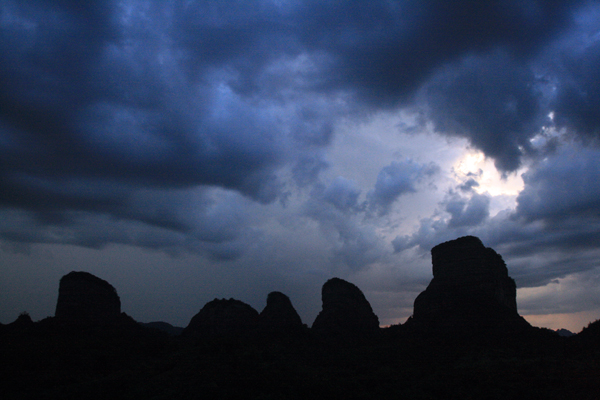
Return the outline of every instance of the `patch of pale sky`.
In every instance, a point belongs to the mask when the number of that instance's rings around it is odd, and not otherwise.
[[[574,333],[578,333],[591,322],[595,322],[600,314],[600,308],[598,308],[593,310],[568,313],[542,314],[522,315],[531,325],[539,327],[545,327],[553,330],[562,329],[566,329]]]
[[[556,279],[544,286],[521,288],[517,290],[517,303],[523,317],[535,326],[541,326],[553,329],[564,328],[577,333],[590,322],[595,321],[600,313],[600,291],[597,286],[598,277],[600,270],[596,269],[591,271],[568,275],[563,278]]]
[[[451,140],[428,131],[427,127],[420,127],[415,120],[415,116],[407,112],[402,111],[391,113],[379,113],[366,122],[361,123],[348,119],[338,125],[334,141],[328,152],[328,157],[331,167],[323,177],[328,182],[339,176],[355,181],[362,192],[362,196],[374,188],[378,175],[382,169],[395,161],[411,160],[416,163],[425,165],[432,162],[439,166],[441,173],[435,176],[432,181],[424,183],[418,187],[417,192],[402,196],[395,202],[391,214],[400,219],[402,232],[395,231],[394,236],[400,233],[408,234],[418,224],[420,219],[431,215],[443,197],[444,191],[452,182],[448,175],[451,166],[455,159],[460,156],[466,146],[466,141],[457,139]]]
[[[379,113],[366,122],[361,123],[348,119],[338,125],[334,141],[328,153],[328,157],[331,167],[323,177],[328,182],[338,176],[354,180],[361,189],[363,197],[373,188],[380,170],[393,161],[410,159],[419,164],[436,163],[440,168],[440,172],[430,181],[419,187],[417,192],[402,196],[395,202],[392,211],[387,218],[391,220],[387,227],[393,227],[393,232],[381,231],[381,235],[392,237],[401,234],[409,234],[417,228],[421,219],[431,216],[443,199],[446,191],[464,183],[472,176],[480,185],[473,188],[479,194],[487,193],[491,196],[490,213],[492,217],[501,211],[515,208],[517,196],[524,186],[521,176],[526,167],[504,177],[495,168],[493,160],[486,158],[482,152],[469,148],[467,140],[461,139],[449,139],[431,132],[428,127],[418,123],[417,116],[407,111],[392,112]]]

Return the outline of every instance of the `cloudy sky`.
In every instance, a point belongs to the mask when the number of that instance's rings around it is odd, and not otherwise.
[[[326,280],[336,275],[361,287],[383,325],[402,322],[412,313],[413,301],[432,279],[430,250],[434,245],[470,233],[501,254],[518,286],[518,309],[533,325],[578,330],[600,316],[600,3],[596,1],[473,0],[301,1],[288,0],[136,1],[0,0],[0,322],[9,323],[26,310],[35,321],[54,314],[60,277],[72,270],[86,270],[110,282],[120,294],[123,310],[138,321],[162,320],[184,327],[208,300],[235,297],[261,311],[271,290],[287,293],[306,324],[311,325],[320,309],[320,288]]]

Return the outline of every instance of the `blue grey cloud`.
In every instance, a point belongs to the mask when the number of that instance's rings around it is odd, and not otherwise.
[[[518,195],[517,202],[516,217],[521,218],[528,222],[543,221],[551,225],[567,220],[576,219],[589,223],[595,220],[600,221],[600,165],[598,161],[600,157],[600,150],[593,148],[582,149],[577,146],[566,149],[562,149],[555,155],[547,158],[534,168],[522,175],[526,186]]]
[[[394,202],[401,196],[410,193],[416,192],[416,185],[427,177],[430,177],[439,171],[439,167],[433,163],[426,165],[421,165],[410,160],[400,162],[393,162],[389,165],[381,169],[377,177],[374,189],[367,194],[368,207],[372,210],[377,211],[381,214],[387,213]]]
[[[548,112],[556,111],[556,127],[593,142],[597,135],[597,49],[597,2],[576,1],[465,1],[457,2],[383,1],[342,3],[326,1],[238,1],[234,4],[210,1],[161,1],[27,2],[4,0],[0,28],[0,205],[5,212],[25,213],[39,226],[68,227],[78,213],[169,230],[178,236],[206,230],[191,237],[211,241],[211,225],[190,217],[191,192],[212,189],[230,191],[261,205],[285,201],[296,188],[311,190],[328,168],[327,151],[335,139],[336,123],[350,116],[362,122],[377,112],[402,107],[423,110],[422,119],[442,135],[466,138],[472,146],[485,152],[505,174],[515,170],[527,159],[539,157],[530,140],[546,125]],[[384,216],[400,196],[417,191],[416,183],[433,172],[431,168],[404,161],[382,168],[374,187],[360,204],[358,191],[338,181],[328,189],[328,201],[336,207],[361,213],[365,208]],[[458,204],[449,206],[457,226],[469,226],[484,207],[471,204],[459,212]],[[150,196],[143,209],[135,205],[140,193],[158,193],[172,190],[188,200],[174,201],[168,211],[158,196]],[[245,229],[241,223],[239,232],[224,235],[232,240]],[[523,213],[528,206],[525,192],[520,206]],[[24,234],[21,240],[47,240]]]
[[[356,184],[351,180],[346,179],[342,177],[338,177],[323,191],[323,196],[325,200],[335,206],[338,210],[345,211],[352,211],[359,207],[358,199],[361,192],[356,186]]]
[[[490,200],[489,196],[477,193],[473,193],[471,197],[467,199],[455,195],[446,200],[445,205],[445,209],[451,216],[448,224],[449,228],[454,228],[466,226],[479,226],[489,215],[489,210]]]
[[[359,275],[373,287],[378,278],[397,292],[417,284],[405,276],[434,245],[467,234],[476,235],[510,260],[518,285],[539,286],[565,275],[592,270],[599,236],[598,205],[599,63],[599,1],[477,0],[383,0],[343,2],[323,0],[167,1],[150,0],[40,1],[1,0],[0,5],[0,242],[2,248],[14,248],[28,255],[10,260],[33,260],[39,249],[85,247],[102,250],[94,254],[142,252],[148,249],[194,257],[196,281],[228,282],[250,276],[264,288],[283,281],[291,291],[302,295],[302,304],[313,304],[304,289],[333,272]],[[477,172],[459,184],[447,181],[451,172],[435,168],[433,161],[446,169],[458,145],[482,151],[505,176],[527,168],[516,209],[498,212],[494,197],[479,193]],[[426,131],[431,139],[448,138],[448,150],[418,148]],[[201,275],[207,265],[223,267],[218,278],[204,280],[218,268]],[[399,120],[396,128],[370,125],[380,119]],[[411,158],[400,162],[398,153]]]

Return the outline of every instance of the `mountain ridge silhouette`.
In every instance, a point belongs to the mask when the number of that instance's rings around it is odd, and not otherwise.
[[[332,278],[323,284],[323,316],[317,318],[311,328],[302,323],[288,297],[279,292],[270,292],[265,310],[260,313],[241,301],[233,299],[216,299],[206,304],[184,329],[163,322],[139,323],[116,307],[118,295],[109,283],[88,273],[69,273],[57,302],[57,315],[35,322],[24,312],[12,323],[0,326],[0,373],[6,398],[171,399],[192,399],[202,395],[210,398],[285,399],[348,397],[353,398],[535,398],[556,399],[565,397],[596,398],[600,390],[600,321],[592,322],[578,334],[565,338],[557,332],[520,323],[511,282],[501,257],[473,236],[448,242],[432,251],[433,278],[425,293],[425,301],[415,300],[415,313],[406,323],[380,328],[368,300],[357,286],[340,278]],[[458,291],[469,295],[458,300],[450,298]],[[88,299],[85,287],[93,287]],[[462,309],[466,316],[455,319]],[[475,309],[471,302],[481,300]]]

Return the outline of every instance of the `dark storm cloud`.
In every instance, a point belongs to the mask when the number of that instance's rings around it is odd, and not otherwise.
[[[559,41],[547,50],[546,58],[554,68],[549,71],[545,69],[545,74],[556,94],[551,105],[555,112],[557,125],[574,131],[583,138],[596,140],[596,145],[600,134],[600,118],[597,111],[600,106],[600,72],[597,67],[600,62],[600,9],[596,2],[591,2],[587,7],[583,7],[576,15],[577,26],[575,30],[569,32]]]
[[[576,147],[562,150],[557,154],[542,161],[536,168],[529,171],[523,175],[525,186],[517,198],[516,216],[528,222],[541,221],[548,224],[549,228],[554,225],[563,221],[576,218],[584,222],[600,221],[600,150]]]
[[[407,2],[354,3],[349,5],[327,2],[304,9],[305,23],[312,28],[303,38],[308,48],[324,51],[328,57],[321,67],[330,74],[319,82],[325,90],[347,90],[367,105],[378,107],[409,103],[417,90],[423,99],[428,119],[435,123],[437,131],[443,134],[468,138],[471,144],[495,160],[497,168],[503,172],[512,172],[520,167],[524,157],[533,155],[529,140],[541,130],[544,117],[551,111],[546,93],[548,82],[566,80],[555,108],[562,108],[566,126],[579,129],[583,136],[598,130],[597,113],[593,112],[595,103],[597,90],[597,63],[585,54],[565,53],[564,67],[557,68],[555,56],[545,58],[540,66],[538,57],[568,29],[576,28],[594,34],[594,27],[575,24],[573,17],[579,2],[494,2],[463,1],[459,2]],[[577,58],[586,59],[582,64]]]
[[[434,122],[437,131],[449,135],[466,137],[473,146],[481,150],[488,156],[494,159],[496,167],[503,172],[515,171],[520,165],[522,155],[531,151],[529,139],[539,130],[541,113],[538,106],[539,98],[536,89],[536,80],[532,71],[525,66],[514,61],[506,53],[494,53],[486,56],[468,57],[456,64],[446,67],[431,80],[424,89],[428,111],[428,119]]]
[[[38,214],[12,209],[3,209],[0,227],[0,237],[16,243],[54,243],[71,244],[94,248],[102,248],[111,243],[131,245],[163,250],[171,254],[178,254],[184,251],[203,254],[215,259],[229,259],[237,257],[257,237],[248,226],[247,200],[227,193],[216,196],[212,193],[178,191],[141,190],[130,193],[127,205],[123,207],[122,215],[117,214],[109,215],[95,212],[73,211],[64,211],[54,220],[42,219]]]
[[[325,50],[330,56],[330,68],[333,72],[323,85],[356,91],[375,104],[395,103],[400,99],[410,95],[437,67],[466,53],[488,51],[500,46],[520,57],[525,57],[542,46],[551,38],[570,24],[571,12],[579,2],[501,1],[482,1],[471,0],[450,2],[433,0],[429,1],[382,1],[341,3],[333,1],[303,2],[300,14],[304,29],[302,38],[308,47],[320,51]]]
[[[17,5],[10,7],[3,35],[8,62],[3,63],[2,74],[11,79],[3,79],[2,117],[9,141],[17,142],[3,156],[3,178],[19,188],[19,179],[12,179],[15,174],[57,176],[103,177],[153,186],[185,186],[211,184],[234,188],[261,201],[271,201],[277,194],[270,188],[271,170],[278,162],[279,143],[270,135],[276,128],[271,121],[263,119],[258,111],[226,91],[187,77],[185,68],[202,69],[177,55],[177,49],[159,42],[161,26],[143,27],[141,34],[124,19],[127,12],[122,9],[103,25],[114,27],[115,35],[109,36],[80,30],[74,10],[79,11],[78,5],[60,7],[53,5],[26,12]],[[137,10],[134,4],[131,18],[149,17]]]
[[[565,126],[573,129],[585,138],[590,137],[597,140],[600,136],[600,117],[598,111],[600,107],[600,74],[597,67],[600,63],[600,42],[596,42],[588,48],[584,50],[583,54],[578,54],[572,59],[566,61],[571,78],[561,85],[555,105],[559,126]]]
[[[342,3],[330,1],[281,2],[257,1],[169,1],[23,2],[6,0],[1,3],[0,38],[0,205],[6,215],[17,213],[25,225],[68,229],[71,235],[31,235],[31,231],[2,231],[17,240],[99,244],[114,242],[150,245],[161,240],[132,239],[108,228],[113,220],[117,225],[127,221],[167,232],[178,239],[163,239],[169,243],[187,243],[185,238],[208,243],[232,243],[248,234],[243,221],[213,230],[212,208],[196,202],[195,190],[226,189],[263,204],[288,198],[291,184],[302,187],[317,184],[328,163],[323,150],[331,143],[338,118],[352,114],[360,118],[396,105],[423,106],[441,134],[464,137],[495,160],[500,171],[514,171],[531,150],[528,140],[539,131],[539,116],[546,113],[538,79],[530,67],[568,29],[590,30],[590,23],[576,25],[571,17],[579,2],[499,1],[383,1]],[[549,63],[547,74],[560,83],[555,99],[557,124],[587,136],[597,133],[598,121],[593,109],[598,100],[595,65],[596,45],[576,53],[565,51],[561,62]],[[411,163],[395,163],[383,169],[363,206],[384,215],[399,196],[415,190],[415,182],[431,172]],[[364,211],[357,202],[358,192],[346,182],[336,181],[320,199],[338,211]],[[224,220],[245,221],[236,196],[226,196],[220,209]],[[77,232],[86,220],[102,220],[107,233],[78,241]],[[463,227],[478,219],[469,213],[484,206],[466,205],[453,221]],[[371,236],[349,235],[357,246],[371,245]],[[289,166],[293,182],[282,181],[279,171]],[[165,193],[177,189],[175,198]],[[329,213],[314,213],[326,219]]]
[[[275,135],[282,127],[272,118],[209,75],[229,61],[240,45],[250,51],[253,47],[235,40],[220,40],[212,31],[201,37],[210,38],[214,43],[187,43],[194,48],[177,47],[190,33],[190,16],[195,13],[161,2],[97,2],[90,6],[77,3],[11,2],[2,3],[0,114],[0,183],[2,187],[0,202],[7,210],[29,210],[37,224],[72,228],[75,238],[63,237],[64,242],[97,245],[113,242],[139,244],[151,247],[153,240],[132,239],[114,232],[77,239],[82,220],[95,220],[94,213],[107,216],[107,221],[137,221],[160,230],[171,230],[173,236],[184,234],[203,241],[215,242],[214,222],[208,222],[202,203],[191,208],[183,205],[196,200],[185,190],[201,185],[231,188],[260,202],[271,202],[281,194],[281,185],[273,173],[288,153],[286,139]],[[207,28],[229,35],[233,16],[223,15],[224,21],[210,20],[218,25]],[[3,236],[25,241],[55,241],[46,235],[17,235],[4,232]],[[237,224],[231,224],[226,238],[233,241]],[[177,195],[166,194],[171,189],[179,190]],[[165,248],[173,241],[163,237]],[[253,31],[247,28],[235,34],[246,37],[244,30]],[[80,218],[81,213],[91,213],[89,218]]]
[[[302,43],[308,50],[321,55],[319,67],[325,73],[312,80],[320,91],[346,91],[366,107],[382,108],[400,104],[411,105],[417,92],[428,121],[434,122],[436,131],[446,135],[463,137],[494,160],[497,168],[504,173],[515,171],[521,166],[524,158],[537,155],[530,145],[530,139],[540,132],[548,114],[554,108],[562,113],[563,126],[577,130],[583,137],[599,130],[596,109],[599,78],[594,57],[596,44],[578,54],[569,50],[561,52],[563,59],[559,62],[552,49],[574,31],[588,40],[598,32],[589,13],[596,8],[596,2],[476,1],[445,2],[441,1],[398,1],[394,2],[355,2],[348,4],[333,2],[301,3]],[[553,103],[556,82],[560,82],[558,100]],[[588,7],[582,12],[579,7],[582,3]]]

